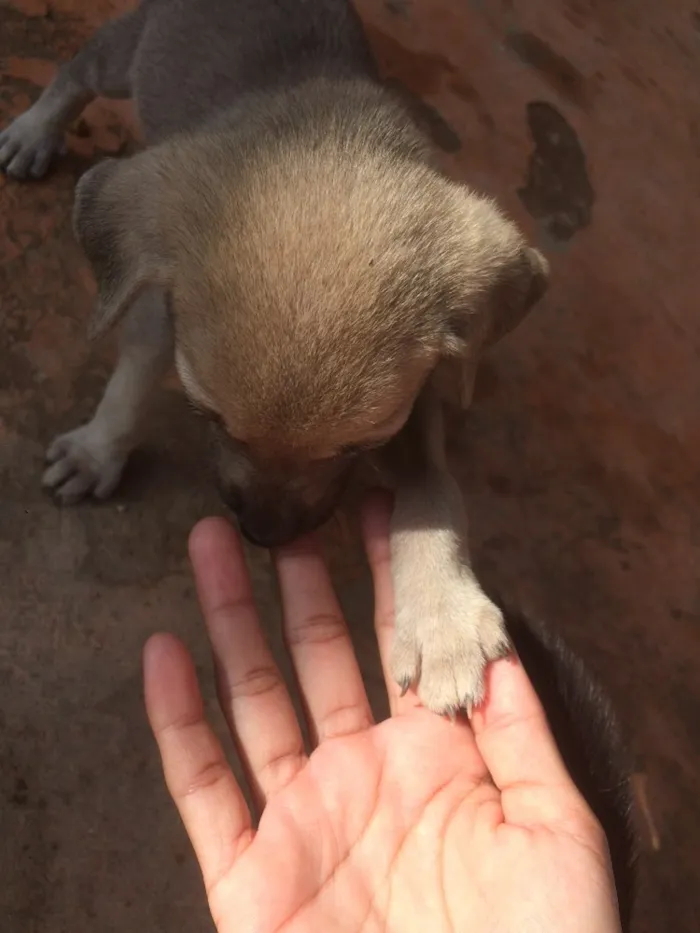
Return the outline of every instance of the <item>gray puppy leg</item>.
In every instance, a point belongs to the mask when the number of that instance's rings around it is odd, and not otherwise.
[[[149,289],[141,294],[128,311],[122,332],[119,359],[92,420],[80,427],[55,439],[47,451],[48,467],[43,476],[43,485],[51,490],[63,504],[72,504],[89,495],[102,499],[107,498],[118,484],[128,457],[137,442],[138,430],[148,398],[173,361],[173,335],[164,293],[159,289]]]
[[[484,673],[488,662],[506,655],[510,647],[501,612],[483,592],[469,562],[467,515],[461,490],[449,471],[446,455],[442,402],[432,386],[425,387],[405,427],[385,453],[393,459],[395,502],[391,525],[391,553],[396,611],[395,628],[390,660],[391,675],[404,690],[414,685],[424,706],[437,713],[455,715],[461,708],[469,711],[483,700],[485,688]]]
[[[131,96],[131,65],[142,31],[146,16],[146,8],[140,7],[135,11],[104,25],[77,54],[71,61],[63,65],[35,103],[0,133],[0,169],[15,178],[40,177],[44,175],[53,157],[62,150],[64,132],[73,120],[77,118],[87,104],[98,95],[119,100]]]

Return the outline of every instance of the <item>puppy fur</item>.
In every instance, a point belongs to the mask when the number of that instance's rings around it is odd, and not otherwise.
[[[402,103],[379,82],[359,21],[347,0],[146,0],[132,12],[104,26],[59,74],[34,105],[0,136],[0,164],[11,176],[41,175],[60,146],[66,125],[93,96],[133,97],[147,148],[129,160],[105,160],[83,176],[76,193],[75,229],[96,274],[99,296],[90,331],[95,337],[125,317],[118,363],[93,420],[50,445],[44,482],[64,504],[113,492],[136,438],[148,394],[173,357],[189,400],[212,420],[219,484],[247,539],[264,546],[276,546],[322,523],[332,512],[358,463],[373,464],[398,495],[392,539],[398,603],[394,674],[403,685],[416,684],[424,704],[439,712],[468,708],[482,698],[484,665],[509,650],[501,612],[486,598],[469,566],[463,503],[444,461],[440,411],[444,402],[466,406],[482,349],[513,328],[547,288],[547,264],[491,201],[444,177],[434,165],[432,152]],[[381,455],[403,433],[402,454]]]

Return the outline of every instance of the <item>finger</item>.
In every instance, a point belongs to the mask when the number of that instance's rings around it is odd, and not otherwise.
[[[190,554],[194,569],[199,598],[214,653],[219,699],[251,787],[257,805],[262,806],[269,797],[280,790],[295,776],[306,761],[301,731],[283,678],[275,662],[259,622],[240,540],[225,519],[205,519],[195,527],[190,537]]]
[[[412,690],[402,696],[401,689],[391,675],[389,661],[395,626],[394,594],[391,571],[390,528],[392,505],[391,497],[381,492],[372,492],[363,505],[362,517],[363,537],[373,579],[375,628],[377,635],[379,649],[392,715],[420,706],[417,696]]]
[[[307,537],[277,552],[276,560],[284,611],[285,635],[307,713],[312,740],[317,743],[330,738],[356,733],[369,727],[373,720],[363,681],[345,621],[331,584],[327,569],[313,538]]]
[[[503,811],[506,822],[526,826],[538,825],[561,826],[574,822],[579,825],[586,806],[565,767],[549,727],[543,708],[520,661],[513,656],[490,664],[487,673],[487,694],[485,703],[472,714],[471,723],[479,750],[496,785],[501,790]]]
[[[192,661],[183,645],[171,635],[156,635],[149,640],[144,651],[144,681],[146,705],[149,722],[159,747],[166,784],[180,814],[200,865],[208,891],[227,873],[252,839],[251,819],[242,793],[229,767],[220,744],[204,717],[204,708]]]

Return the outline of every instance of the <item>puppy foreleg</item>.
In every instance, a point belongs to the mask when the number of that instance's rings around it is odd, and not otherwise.
[[[37,100],[28,110],[13,121],[0,135],[0,169],[15,178],[40,177],[44,175],[52,159],[63,147],[64,131],[94,97],[126,98],[130,96],[130,71],[133,58],[143,26],[145,11],[142,6],[135,11],[103,25],[71,61],[60,67],[56,75]]]
[[[509,642],[501,612],[483,592],[471,568],[467,544],[467,520],[460,488],[449,472],[445,461],[441,406],[419,399],[414,425],[408,425],[410,447],[400,473],[390,535],[396,611],[396,626],[390,664],[393,677],[405,689],[414,685],[423,704],[435,712],[453,714],[460,709],[469,711],[483,699],[486,663],[508,654]]]
[[[118,361],[93,418],[86,424],[55,439],[47,451],[48,466],[43,477],[43,485],[51,490],[63,504],[73,504],[90,495],[100,499],[108,498],[118,484],[128,457],[136,443],[146,401],[171,364],[173,357],[173,336],[164,295],[160,290],[150,289],[140,295],[127,313],[123,328]]]

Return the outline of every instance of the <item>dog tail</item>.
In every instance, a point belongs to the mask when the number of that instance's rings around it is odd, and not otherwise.
[[[633,797],[631,783],[631,766],[618,723],[607,696],[583,663],[557,633],[517,612],[504,608],[504,614],[511,639],[544,707],[554,736],[567,769],[606,833],[617,892],[623,932],[629,929],[635,886],[637,845],[633,822]]]

